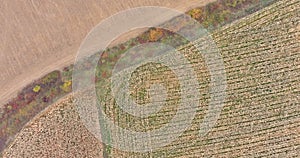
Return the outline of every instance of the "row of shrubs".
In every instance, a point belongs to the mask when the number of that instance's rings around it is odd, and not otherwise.
[[[19,92],[17,96],[4,105],[3,113],[0,117],[0,149],[3,150],[7,141],[11,138],[32,118],[41,111],[51,104],[57,99],[65,95],[70,92],[72,88],[71,83],[70,77],[65,75],[70,75],[71,67],[67,67],[62,71],[54,71],[35,81],[29,85],[24,88],[21,92]]]

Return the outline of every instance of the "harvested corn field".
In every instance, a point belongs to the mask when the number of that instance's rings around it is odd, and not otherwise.
[[[7,149],[4,153],[3,157],[102,157],[103,148],[102,143],[97,140],[85,127],[80,120],[80,118],[76,110],[71,101],[70,96],[66,98],[61,100],[50,108],[45,110],[40,114],[30,123],[25,127],[15,140],[16,144],[13,144],[12,147]]]

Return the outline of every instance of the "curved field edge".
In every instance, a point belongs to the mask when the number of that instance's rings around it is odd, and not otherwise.
[[[16,136],[14,142],[20,142],[17,144],[11,144],[14,146],[6,148],[3,152],[3,157],[102,157],[103,149],[102,143],[89,132],[81,121],[81,120],[75,106],[73,106],[73,95],[68,95],[63,98],[59,100],[54,104],[48,107],[36,116],[27,124],[24,127]]]
[[[16,98],[12,99],[9,103],[5,104],[3,111],[1,112],[0,137],[0,150],[2,151],[13,138],[16,133],[32,118],[42,110],[53,103],[60,98],[71,92],[71,84],[72,66],[68,66],[61,71],[55,71],[35,81],[31,84],[27,86],[20,92]],[[271,4],[276,1],[264,1],[264,3],[257,3],[259,0],[239,1],[234,1],[218,1],[210,4],[204,7],[193,9],[187,13],[197,20],[201,22],[204,26],[210,30],[213,30],[217,28],[256,11]],[[167,40],[167,36],[172,36],[172,33],[154,28],[152,28],[136,38],[105,51],[102,57],[107,59],[107,63],[113,63],[117,59],[116,54],[120,54],[136,44],[152,41],[158,41]],[[96,81],[100,80],[109,76],[109,73],[105,69],[100,71],[103,72],[97,76]],[[104,66],[100,67],[104,69]],[[180,41],[178,44],[181,45]],[[170,24],[172,24],[171,20]]]

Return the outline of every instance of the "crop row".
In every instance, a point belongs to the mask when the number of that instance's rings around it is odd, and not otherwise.
[[[287,30],[297,27],[299,11],[299,1],[291,0],[293,1],[282,1],[254,15],[235,23],[224,30],[218,30],[214,32],[213,36],[222,49],[222,54],[224,57],[228,79],[228,98],[224,108],[230,110],[224,110],[221,115],[217,124],[214,128],[207,136],[196,141],[190,138],[198,138],[192,134],[197,134],[198,128],[194,128],[201,123],[201,116],[197,116],[192,127],[175,142],[157,152],[145,154],[147,157],[156,156],[172,156],[170,157],[184,156],[188,153],[205,156],[215,156],[219,155],[236,156],[243,156],[255,153],[259,156],[263,156],[282,153],[295,150],[294,146],[299,149],[299,142],[292,141],[299,138],[295,132],[300,127],[299,116],[299,100],[296,98],[300,90],[299,88],[300,74],[298,55],[299,45],[297,41],[297,32],[288,32]],[[166,113],[158,113],[160,120],[164,120],[159,124],[155,124],[159,127],[165,124]],[[245,44],[248,40],[253,41],[254,46],[249,43]],[[249,65],[254,65],[255,69],[249,69]],[[236,57],[242,54],[243,58],[237,59]],[[278,17],[274,21],[274,12]],[[243,73],[250,75],[242,76],[238,75]],[[273,76],[282,78],[276,79]],[[227,45],[222,46],[223,42]],[[137,153],[136,156],[142,156]],[[201,114],[203,117],[203,110]]]

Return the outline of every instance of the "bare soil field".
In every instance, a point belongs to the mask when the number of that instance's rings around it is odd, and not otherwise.
[[[101,1],[93,0],[62,1],[58,0],[41,2],[32,0],[28,1],[4,0],[1,5],[0,22],[1,31],[0,29],[0,71],[0,85],[1,89],[0,94],[0,105],[4,104],[11,98],[16,95],[21,88],[44,75],[54,70],[62,68],[73,63],[80,44],[89,31],[102,20],[122,10],[142,6],[161,6],[176,9],[183,12],[195,7],[204,5],[215,0],[188,0],[183,3],[179,0],[166,0],[162,1],[158,0],[124,0],[120,1],[104,0]],[[139,33],[139,30],[130,34],[124,35],[117,43],[125,40]]]
[[[125,152],[112,148],[105,147],[102,151],[114,157],[296,157],[300,155],[300,110],[300,68],[300,45],[299,41],[300,33],[300,0],[282,0],[260,11],[215,31],[212,35],[221,51],[225,64],[227,79],[227,100],[216,125],[209,134],[204,137],[198,137],[199,125],[207,109],[209,98],[208,86],[209,80],[209,75],[203,59],[194,48],[188,45],[179,50],[192,62],[197,73],[197,80],[201,83],[199,91],[202,95],[199,100],[199,109],[193,123],[185,133],[169,145],[156,151],[143,154]],[[152,118],[141,119],[124,115],[116,107],[114,100],[108,91],[105,112],[120,126],[137,130],[149,130],[159,128],[169,121],[176,111],[176,101],[172,103]],[[39,117],[23,129],[7,151],[6,155],[16,155],[21,150],[31,152],[31,146],[25,149],[25,141],[20,138],[28,138],[28,133],[32,133],[35,129],[31,126],[44,117]],[[178,84],[170,72],[166,72],[170,77],[166,77],[166,83]],[[152,82],[165,81],[152,75],[148,80]],[[139,96],[135,96],[138,102],[142,104],[148,101],[146,96],[141,101]],[[133,78],[132,84],[139,80],[138,74],[137,78]],[[135,94],[139,94],[140,87],[137,87]],[[174,95],[171,86],[170,96]],[[145,129],[144,124],[150,125]],[[140,85],[145,86],[146,82]],[[64,102],[59,104],[64,105]]]

